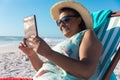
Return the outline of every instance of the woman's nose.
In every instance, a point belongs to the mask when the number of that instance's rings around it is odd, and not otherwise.
[[[61,22],[59,26],[60,27],[64,27],[65,23],[63,22]]]

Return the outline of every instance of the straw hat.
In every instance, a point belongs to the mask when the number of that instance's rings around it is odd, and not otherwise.
[[[65,8],[63,7],[68,7],[73,9],[77,11],[78,13],[79,11],[79,13],[82,17],[84,22],[85,22],[86,27],[90,29],[93,28],[92,18],[91,17],[89,12],[83,5],[78,2],[70,1],[62,1],[60,2],[59,2],[52,6],[51,10],[50,11],[51,15],[53,19],[54,21],[55,19],[55,21],[59,19],[59,13],[60,9]]]

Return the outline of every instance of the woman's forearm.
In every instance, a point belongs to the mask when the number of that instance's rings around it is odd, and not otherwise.
[[[30,57],[29,58],[32,65],[37,72],[42,66],[43,62],[42,59],[41,61],[39,57],[36,53],[34,54]]]
[[[49,51],[49,54],[42,55],[44,56],[48,59],[56,64],[62,68],[66,71],[75,76],[78,77],[88,78],[89,74],[92,74],[94,72],[89,70],[92,70],[90,69],[91,67],[91,63],[90,65],[89,61],[85,60],[81,60],[81,61],[73,59],[69,57],[63,55],[55,51],[51,51],[50,53]]]
[[[68,72],[78,77],[78,76],[81,77],[82,75],[81,74],[83,73],[84,73],[83,67],[84,66],[78,63],[81,63],[77,60],[73,60],[75,59],[70,58],[59,53],[54,51],[50,51],[52,52],[49,52],[49,54],[42,55],[44,56],[48,59],[56,64]],[[83,72],[80,74],[77,73],[79,72]],[[87,70],[87,69],[86,68],[86,70]],[[79,70],[80,71],[78,71],[78,70]]]

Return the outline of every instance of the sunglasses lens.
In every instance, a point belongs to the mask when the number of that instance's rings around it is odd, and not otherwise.
[[[65,23],[69,21],[71,19],[67,16],[66,16],[62,18],[62,22],[66,22]]]
[[[61,21],[62,20],[57,20],[56,22],[58,26],[60,25]]]
[[[60,22],[66,23],[70,20],[69,16],[64,16],[61,20],[57,20],[56,22],[58,26],[62,23]]]

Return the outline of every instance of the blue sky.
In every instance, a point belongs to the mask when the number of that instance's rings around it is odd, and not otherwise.
[[[37,19],[37,24],[39,35],[40,36],[44,36],[57,37],[61,37],[63,36],[56,24],[52,19],[50,15],[50,9],[53,4],[62,0],[0,0],[0,36],[24,36],[23,19],[25,17],[35,14]],[[90,9],[90,12],[94,12],[99,10],[103,10],[110,9],[114,11],[120,10],[120,0],[75,0],[79,2],[80,2],[85,6],[86,6],[89,11]]]

